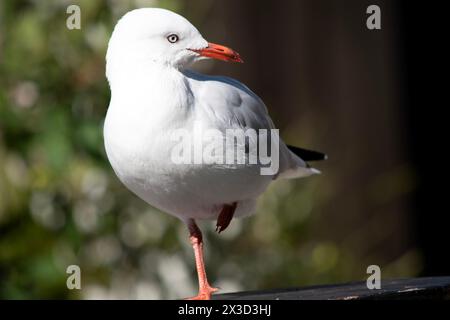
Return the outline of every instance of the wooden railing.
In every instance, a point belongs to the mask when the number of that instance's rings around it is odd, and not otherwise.
[[[371,290],[367,288],[366,282],[361,282],[333,285],[328,285],[299,288],[281,289],[220,294],[213,296],[213,299],[234,300],[339,300],[348,300],[369,299],[373,300],[380,299],[390,299],[394,300],[403,299],[443,299],[450,300],[450,277],[429,277],[425,278],[402,279],[381,281],[381,288]]]

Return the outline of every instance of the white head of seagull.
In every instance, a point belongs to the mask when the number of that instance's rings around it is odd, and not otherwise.
[[[144,8],[131,11],[124,15],[117,24],[110,40],[107,55],[107,76],[111,81],[112,69],[122,68],[139,67],[151,63],[182,69],[194,62],[206,58],[213,58],[227,61],[242,62],[238,53],[233,50],[223,46],[207,42],[193,25],[185,18],[173,12],[164,9],[154,8]]]

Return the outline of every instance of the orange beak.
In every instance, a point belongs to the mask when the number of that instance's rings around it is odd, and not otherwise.
[[[239,54],[235,51],[227,47],[217,44],[212,43],[208,43],[208,47],[201,49],[190,49],[190,50],[195,52],[202,56],[216,59],[226,61],[238,62],[243,63],[243,60],[241,59]]]

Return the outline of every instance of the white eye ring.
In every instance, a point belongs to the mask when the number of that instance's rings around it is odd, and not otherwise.
[[[176,34],[172,34],[168,36],[167,39],[170,43],[176,43],[179,39],[179,38]]]

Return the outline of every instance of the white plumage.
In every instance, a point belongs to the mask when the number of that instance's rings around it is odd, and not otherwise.
[[[104,136],[107,155],[114,170],[119,178],[131,191],[150,204],[186,222],[195,238],[200,232],[196,228],[194,219],[217,219],[224,205],[236,204],[234,216],[243,216],[252,213],[257,198],[274,178],[290,178],[306,176],[319,171],[308,168],[304,161],[291,152],[281,140],[279,146],[279,172],[276,176],[260,174],[260,165],[212,164],[178,164],[171,162],[171,153],[176,143],[170,136],[175,130],[182,129],[192,133],[195,123],[224,132],[228,129],[274,129],[273,125],[263,101],[244,85],[231,78],[204,75],[186,69],[190,64],[207,57],[217,58],[222,60],[241,61],[237,53],[225,47],[208,43],[191,23],[179,15],[163,9],[148,8],[130,11],[117,23],[108,46],[106,71],[111,90],[111,99],[104,126]],[[200,281],[200,292],[208,298],[213,290]],[[203,277],[200,269],[199,280]]]
[[[163,9],[150,8],[131,11],[120,20],[114,30],[109,44],[107,56],[107,75],[111,88],[111,100],[105,122],[104,131],[105,144],[108,157],[119,179],[132,191],[148,203],[183,220],[187,218],[217,218],[221,205],[238,201],[235,217],[251,213],[255,199],[265,190],[274,177],[261,175],[257,166],[249,166],[187,165],[173,164],[170,160],[170,153],[176,142],[170,139],[171,130],[182,128],[191,130],[195,120],[208,128],[215,128],[221,131],[232,128],[270,129],[274,127],[263,101],[241,83],[231,78],[202,75],[186,69],[189,64],[203,58],[196,53],[186,49],[199,49],[209,46],[194,26],[181,16]],[[290,176],[305,176],[315,172],[305,167],[305,162],[289,151],[282,142],[280,148],[280,175],[291,169]],[[170,34],[178,34],[181,40],[175,44],[168,42],[165,37]]]

